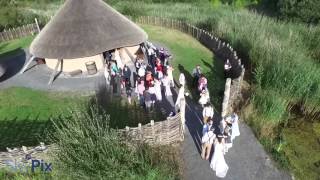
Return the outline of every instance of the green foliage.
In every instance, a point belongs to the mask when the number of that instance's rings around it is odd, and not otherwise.
[[[320,21],[320,1],[318,0],[279,0],[277,6],[278,4],[278,9],[280,16],[282,19],[291,20],[295,20],[305,22],[311,24],[318,24]]]
[[[2,58],[8,55],[9,55],[13,54],[16,50],[25,48],[29,46],[34,38],[34,36],[28,36],[26,37],[10,41],[5,42],[1,42],[0,45],[0,58]]]
[[[275,92],[271,91],[263,91],[260,90],[256,91],[253,97],[253,101],[255,106],[259,114],[263,114],[263,118],[268,121],[273,123],[277,125],[278,124],[284,120],[286,116],[285,115],[287,109],[288,103],[286,99],[285,99]]]
[[[11,88],[0,91],[0,137],[1,141],[0,144],[0,151],[3,150],[7,147],[34,146],[39,144],[39,142],[45,140],[46,131],[50,129],[52,125],[49,118],[57,118],[60,116],[67,115],[67,108],[82,101],[77,98],[61,94],[53,93],[48,93],[40,91],[32,90],[25,88]]]
[[[152,151],[147,145],[141,144],[137,144],[133,146],[129,146],[124,138],[117,133],[116,130],[111,129],[109,125],[109,116],[105,112],[100,110],[97,107],[93,106],[86,111],[82,111],[83,107],[70,109],[71,116],[55,123],[55,132],[49,136],[51,140],[56,144],[58,148],[52,155],[55,168],[58,177],[65,179],[71,178],[72,179],[146,179],[151,177],[151,179],[171,179],[175,178],[169,173],[161,171],[163,170],[158,166],[154,167],[151,161]]]
[[[176,79],[178,79],[180,72],[184,73],[186,78],[188,90],[192,90],[194,87],[191,82],[193,81],[191,74],[194,67],[198,64],[202,67],[202,71],[209,81],[208,86],[210,93],[212,102],[215,107],[219,112],[221,107],[222,98],[220,94],[224,92],[224,86],[225,82],[223,72],[223,66],[222,61],[217,60],[210,51],[201,45],[201,44],[191,37],[178,31],[154,26],[143,25],[143,27],[148,34],[151,41],[158,42],[165,45],[170,51],[174,56],[174,61],[173,59],[172,64],[175,70],[173,72]],[[190,91],[193,93],[191,94],[196,100],[198,97],[198,93],[196,89],[195,91]]]

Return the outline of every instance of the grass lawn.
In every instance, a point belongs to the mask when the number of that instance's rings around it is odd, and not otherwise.
[[[169,51],[173,54],[173,59],[172,63],[175,69],[174,72],[175,79],[178,79],[180,72],[182,72],[186,75],[188,89],[191,90],[192,88],[192,71],[194,67],[198,64],[200,65],[204,74],[208,80],[208,85],[210,92],[211,100],[217,110],[220,111],[223,96],[224,86],[225,82],[223,72],[223,65],[222,61],[216,59],[212,52],[206,48],[195,39],[188,35],[176,30],[164,28],[158,26],[142,25],[143,29],[148,33],[150,42],[151,41],[160,43],[170,50]],[[192,95],[197,101],[198,94],[195,90],[192,90]]]
[[[39,141],[44,141],[45,139],[46,131],[50,129],[51,125],[50,118],[57,118],[61,115],[66,115],[68,108],[80,102],[81,100],[77,98],[69,97],[71,96],[58,93],[51,93],[32,90],[25,88],[10,88],[0,91],[0,140],[1,138],[0,146],[0,150],[5,150],[6,147],[19,147],[23,145],[27,146],[38,145]]]
[[[22,49],[28,47],[31,43],[35,36],[28,36],[20,39],[16,39],[11,41],[3,42],[0,43],[0,58],[10,55],[14,54],[18,51],[16,50]]]

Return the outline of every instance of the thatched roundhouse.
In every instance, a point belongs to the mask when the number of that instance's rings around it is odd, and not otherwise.
[[[32,43],[30,49],[31,54],[39,58],[44,58],[48,67],[56,71],[58,67],[61,67],[61,71],[68,72],[79,69],[84,72],[87,71],[85,63],[90,61],[94,61],[98,69],[103,68],[103,58],[102,53],[106,51],[118,48],[135,46],[147,41],[147,34],[139,27],[134,23],[101,0],[66,0],[65,4],[60,9],[57,13],[42,30]]]

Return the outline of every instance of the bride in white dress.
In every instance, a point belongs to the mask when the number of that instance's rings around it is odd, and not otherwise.
[[[220,178],[224,178],[226,175],[229,168],[225,161],[224,156],[224,141],[223,137],[219,136],[218,137],[215,142],[215,144],[214,153],[210,163],[210,167],[215,171],[216,171],[216,176]]]

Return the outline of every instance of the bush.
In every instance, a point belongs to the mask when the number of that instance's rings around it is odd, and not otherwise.
[[[282,19],[300,21],[305,22],[311,24],[318,24],[320,20],[320,1],[318,0],[279,0],[277,6],[279,13],[279,14]]]
[[[63,119],[63,121],[54,122],[55,124],[55,133],[50,135],[50,139],[56,144],[58,148],[52,155],[56,173],[60,178],[83,179],[163,179],[173,179],[174,177],[167,171],[163,172],[162,166],[153,166],[152,160],[152,150],[147,145],[141,144],[137,144],[133,146],[129,146],[117,132],[109,127],[109,118],[105,113],[100,111],[97,107],[93,106],[86,111],[88,112],[80,111],[76,108],[71,111],[71,117]]]

